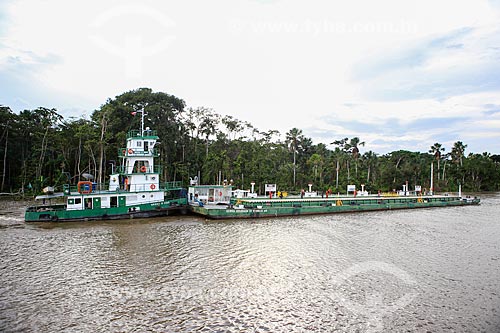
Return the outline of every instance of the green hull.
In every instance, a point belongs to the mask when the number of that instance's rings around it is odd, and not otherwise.
[[[196,214],[212,219],[252,218],[309,215],[328,214],[358,212],[373,211],[404,209],[413,209],[437,207],[447,207],[471,205],[479,204],[480,199],[463,200],[459,197],[442,196],[438,197],[407,197],[385,198],[342,198],[320,199],[298,199],[282,200],[278,199],[264,200],[259,200],[245,199],[243,202],[243,208],[235,208],[234,205],[226,206],[190,206],[191,211]]]
[[[25,222],[49,222],[80,221],[103,220],[111,220],[131,218],[145,218],[172,215],[178,213],[186,213],[187,198],[179,198],[161,202],[120,207],[87,209],[81,210],[67,210],[66,205],[36,206],[28,208],[25,214]]]
[[[450,207],[472,205],[477,205],[481,201],[477,198],[462,199],[456,196],[430,196],[428,197],[367,197],[361,198],[345,197],[325,199],[321,198],[261,199],[233,200],[231,205],[187,206],[187,198],[179,198],[161,202],[108,208],[98,208],[78,210],[68,210],[65,204],[56,205],[36,206],[28,208],[25,214],[25,222],[39,222],[109,220],[133,218],[146,218],[171,215],[179,213],[184,214],[189,211],[194,214],[200,215],[210,219],[230,219],[310,215],[344,213],[405,209],[413,209],[437,207]]]

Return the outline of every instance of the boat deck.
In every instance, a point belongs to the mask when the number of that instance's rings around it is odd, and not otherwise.
[[[248,218],[261,217],[303,215],[326,214],[352,212],[384,210],[422,208],[454,206],[461,206],[475,204],[479,204],[479,199],[475,198],[463,198],[457,195],[448,195],[421,196],[360,196],[356,197],[352,196],[336,196],[327,198],[315,197],[310,197],[302,198],[298,197],[280,198],[247,198],[241,199],[233,198],[230,205],[215,205],[207,204],[203,206],[191,205],[190,207],[192,212],[206,217],[215,219],[234,218]]]

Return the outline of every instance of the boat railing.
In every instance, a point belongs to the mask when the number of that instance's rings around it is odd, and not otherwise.
[[[182,188],[182,182],[180,181],[172,181],[168,182],[165,182],[163,187],[165,190],[176,189]]]
[[[135,184],[131,184],[128,189],[125,189],[123,184],[117,186],[114,190],[109,188],[109,183],[96,183],[86,182],[85,186],[83,186],[64,184],[63,189],[65,194],[102,194],[106,193],[108,194],[111,192],[122,193],[139,191],[162,190],[173,190],[182,188],[182,181],[173,181],[161,183],[158,189],[155,185],[153,188],[151,183]]]
[[[386,204],[407,205],[421,204],[431,202],[435,205],[446,205],[452,202],[462,200],[457,196],[447,196],[441,195],[439,196],[426,196],[422,197],[416,196],[393,196],[389,197],[377,196],[362,196],[358,197],[348,196],[331,196],[328,198],[314,197],[316,198],[304,198],[290,197],[281,199],[277,198],[231,198],[230,205],[247,208],[254,208],[270,206],[277,207],[297,207],[320,206],[330,206],[361,205],[366,206]]]
[[[128,148],[119,148],[118,152],[118,156],[121,157],[142,157],[146,156],[149,157],[159,157],[159,153],[157,149],[156,148],[145,150],[134,149]]]
[[[130,130],[127,134],[127,138],[147,137],[157,137],[157,131],[155,130],[144,130],[144,131],[141,136],[141,131],[139,130]]]
[[[81,185],[75,185],[65,184],[64,187],[64,193],[67,194],[77,194],[75,193],[87,194],[94,193],[109,192],[109,185],[107,184],[103,184],[92,182],[85,182],[85,184]]]

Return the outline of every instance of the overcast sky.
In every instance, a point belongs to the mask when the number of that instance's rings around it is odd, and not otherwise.
[[[399,149],[427,151],[433,143],[440,142],[449,152],[454,142],[459,140],[469,145],[467,151],[500,153],[500,1],[476,0],[421,0],[337,1],[321,0],[303,1],[283,0],[135,1],[0,0],[0,103],[18,111],[42,106],[55,108],[66,117],[90,114],[108,99],[132,89],[146,86],[184,99],[189,107],[204,106],[249,122],[261,130],[276,129],[284,133],[296,126],[315,142],[329,143],[337,139],[357,136],[367,144],[361,151],[373,150],[379,154]]]

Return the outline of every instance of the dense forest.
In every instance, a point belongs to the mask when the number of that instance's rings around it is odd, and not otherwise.
[[[500,184],[500,155],[466,152],[467,145],[459,140],[450,148],[435,142],[426,153],[401,150],[381,155],[369,150],[362,154],[358,148],[366,144],[359,138],[331,138],[331,145],[315,144],[297,128],[293,128],[283,135],[275,130],[261,131],[250,124],[230,116],[222,116],[207,108],[187,108],[183,100],[163,92],[154,92],[147,87],[127,92],[107,101],[87,119],[83,118],[64,119],[55,109],[41,108],[14,113],[8,106],[0,106],[0,183],[2,193],[36,194],[44,187],[78,182],[83,173],[94,174],[97,182],[105,182],[113,166],[119,163],[118,151],[125,146],[126,134],[129,130],[139,128],[140,117],[133,115],[134,111],[146,110],[146,125],[157,131],[160,138],[160,161],[164,181],[181,181],[187,186],[190,177],[199,176],[203,184],[216,183],[223,179],[233,182],[235,187],[249,189],[251,181],[256,183],[256,189],[262,192],[265,183],[276,183],[279,189],[293,192],[307,187],[308,182],[314,184],[314,189],[345,193],[347,184],[365,185],[369,192],[399,190],[407,180],[411,186],[420,185],[424,188],[430,188],[430,168],[433,163],[435,191],[456,191],[460,183],[466,191],[498,191]]]

